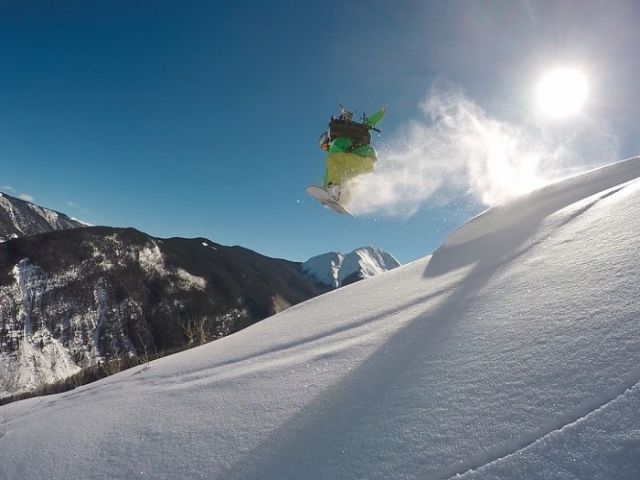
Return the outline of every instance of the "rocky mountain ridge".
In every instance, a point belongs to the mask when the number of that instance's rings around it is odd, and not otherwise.
[[[78,220],[72,218],[63,213],[39,206],[21,199],[0,192],[0,242],[28,235],[32,235],[51,231],[76,228],[86,226],[86,224]]]
[[[305,264],[267,257],[241,247],[226,247],[204,238],[155,238],[131,228],[88,227],[63,214],[3,195],[0,199],[0,224],[7,239],[0,244],[0,397],[26,392],[63,379],[89,367],[147,354],[159,355],[196,345],[225,336],[310,298],[397,265],[390,255],[371,247],[360,249],[347,255],[339,254],[339,262],[326,264],[333,253],[316,257]],[[338,266],[337,280],[326,282],[318,272]]]
[[[269,258],[240,247],[225,247],[204,239],[156,239],[133,229],[89,227],[52,232],[10,240],[0,245],[0,396],[27,390],[61,379],[85,367],[124,356],[129,357],[148,352],[170,351],[227,335],[300,302],[329,290],[301,273],[298,263]]]

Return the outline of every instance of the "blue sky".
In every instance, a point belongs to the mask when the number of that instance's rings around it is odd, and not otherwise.
[[[371,113],[381,105],[389,107],[378,142],[389,149],[415,119],[427,124],[419,105],[436,82],[453,86],[489,116],[520,125],[531,115],[530,98],[536,75],[554,62],[578,63],[587,66],[591,98],[590,111],[615,137],[620,158],[640,153],[637,135],[640,7],[632,2],[420,1],[241,1],[235,2],[131,1],[1,2],[0,11],[0,183],[6,193],[29,195],[38,203],[96,224],[134,227],[156,236],[207,237],[220,244],[245,246],[267,255],[299,261],[329,250],[347,251],[368,244],[386,249],[405,262],[427,255],[457,226],[484,208],[474,197],[457,194],[434,202],[424,198],[414,216],[394,218],[375,213],[353,219],[333,215],[305,196],[304,188],[323,179],[324,158],[315,141],[339,103]],[[553,130],[570,137],[575,129],[566,123]],[[430,176],[428,166],[410,174]]]

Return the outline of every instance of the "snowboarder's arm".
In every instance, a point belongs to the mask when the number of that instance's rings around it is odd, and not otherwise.
[[[370,117],[367,120],[365,124],[370,127],[373,128],[383,119],[386,112],[386,107],[383,107],[375,113]]]
[[[329,153],[348,152],[352,144],[351,138],[343,137],[338,137],[333,140],[329,149]]]

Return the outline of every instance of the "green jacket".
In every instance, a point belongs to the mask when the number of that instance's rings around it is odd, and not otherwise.
[[[328,151],[327,160],[327,167],[325,177],[324,186],[326,187],[331,183],[341,185],[345,182],[359,175],[371,173],[377,160],[377,154],[374,148],[370,145],[363,145],[353,148],[353,144],[351,139],[347,137],[338,137],[332,141]],[[380,122],[385,114],[385,108],[383,108],[367,119],[366,125],[371,128],[375,128],[376,124]]]
[[[325,176],[324,185],[326,187],[331,183],[341,185],[347,181],[359,175],[370,173],[373,171],[377,156],[375,149],[369,145],[362,145],[352,150],[350,150],[352,144],[351,139],[344,137],[338,137],[332,142],[327,155],[327,167]]]

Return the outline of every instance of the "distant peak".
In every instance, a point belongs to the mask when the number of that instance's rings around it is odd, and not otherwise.
[[[81,227],[86,225],[64,214],[35,204],[26,200],[9,195],[4,192],[0,194],[0,241],[4,241],[22,236],[38,234],[53,231]]]
[[[353,281],[370,277],[397,267],[401,265],[394,256],[387,252],[372,246],[363,246],[345,254],[341,252],[329,252],[312,257],[301,265],[302,272],[319,282],[337,288]]]

